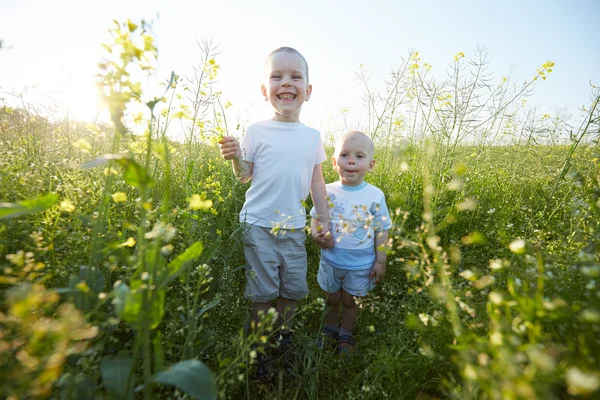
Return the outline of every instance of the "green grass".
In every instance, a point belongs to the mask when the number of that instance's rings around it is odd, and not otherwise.
[[[502,390],[540,395],[567,393],[566,372],[571,366],[587,372],[598,370],[598,304],[594,277],[598,269],[597,177],[599,170],[593,149],[580,148],[572,170],[579,173],[561,182],[555,194],[550,192],[568,150],[563,147],[492,147],[480,149],[460,148],[445,182],[458,178],[464,183],[460,190],[450,190],[441,185],[430,202],[435,204],[432,220],[424,225],[423,169],[434,168],[421,158],[410,163],[408,170],[401,170],[402,156],[380,167],[367,178],[387,192],[389,209],[398,211],[394,231],[394,251],[389,258],[386,281],[363,301],[356,330],[358,356],[344,360],[330,351],[318,352],[308,345],[319,330],[322,313],[319,300],[323,295],[315,281],[319,249],[308,241],[310,295],[300,303],[295,336],[300,376],[265,386],[252,381],[248,342],[242,332],[247,320],[247,303],[243,298],[243,253],[237,217],[246,187],[235,182],[229,165],[218,157],[216,147],[200,145],[183,160],[184,149],[173,143],[175,150],[171,156],[170,209],[164,217],[177,230],[171,255],[179,254],[192,243],[200,240],[206,249],[217,240],[221,245],[209,256],[187,268],[187,282],[173,280],[165,293],[164,316],[151,336],[160,340],[166,366],[188,357],[201,359],[212,369],[221,395],[234,398],[329,398],[485,397]],[[11,274],[19,278],[4,289],[28,282],[42,282],[48,288],[67,288],[88,262],[101,196],[104,167],[85,169],[68,167],[82,162],[89,155],[47,153],[47,157],[29,158],[13,138],[2,138],[1,175],[3,201],[14,202],[52,192],[72,201],[76,209],[69,213],[56,205],[42,212],[2,221],[0,241],[4,255],[25,251],[44,264],[36,276]],[[62,301],[75,301],[91,324],[100,330],[85,353],[70,356],[54,393],[98,381],[95,393],[104,393],[99,364],[102,359],[123,349],[134,353],[136,331],[118,319],[109,300],[89,307],[73,293],[62,294]],[[104,248],[96,266],[107,277],[100,291],[113,298],[113,283],[130,281],[135,273],[135,248],[116,246],[135,234],[140,216],[134,189],[117,174],[112,191],[123,191],[129,196],[125,203],[110,202],[106,226],[100,235]],[[212,210],[190,214],[185,210],[190,192],[213,200]],[[219,302],[191,326],[189,307],[195,297],[197,307],[219,298]],[[161,206],[162,179],[151,189],[149,219],[154,220]],[[524,256],[511,253],[508,246],[516,238],[524,238],[530,246]],[[463,238],[473,232],[480,232],[485,241],[477,245],[464,245]],[[542,353],[545,364],[530,372],[536,360],[529,355],[534,347]],[[477,200],[477,208],[458,212],[456,206],[468,198]],[[491,290],[511,299],[494,306],[488,298]],[[496,272],[488,268],[490,259],[505,259],[506,267]],[[494,276],[494,283],[479,290],[474,285],[482,276]],[[490,345],[490,331],[501,331],[502,345]],[[426,241],[434,234],[440,237],[440,249],[431,248]],[[3,368],[9,368],[19,360],[5,357]],[[477,279],[466,280],[460,273],[468,269]],[[191,328],[196,333],[191,350],[187,341]],[[333,180],[332,167],[325,164],[327,181]],[[499,373],[500,367],[512,367],[514,375]],[[155,387],[155,394],[169,395],[168,389]],[[187,176],[183,166],[193,162],[194,167]],[[1,262],[5,271],[11,265],[4,257]],[[209,269],[193,271],[204,262]],[[93,149],[97,155],[107,150]],[[9,307],[4,298],[3,311]]]

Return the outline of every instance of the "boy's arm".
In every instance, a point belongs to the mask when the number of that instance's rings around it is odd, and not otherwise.
[[[386,271],[386,267],[387,255],[386,251],[389,246],[388,239],[389,241],[389,235],[388,231],[380,231],[375,233],[375,240],[376,260],[374,265],[371,271],[370,278],[375,278],[375,282],[376,284],[383,280],[385,276]]]
[[[253,167],[253,163],[248,161],[242,160],[241,156],[232,160],[232,163],[235,176],[243,183],[245,183],[251,180],[252,176]]]
[[[318,245],[320,248],[325,249],[329,248],[333,246],[333,242],[332,237],[329,231],[322,228],[320,223],[316,218],[311,218],[311,235],[313,239]]]
[[[222,157],[227,160],[231,160],[235,176],[243,183],[247,182],[252,178],[253,164],[254,163],[243,160],[240,146],[238,141],[234,138],[230,136],[226,136],[219,140],[219,145]]]
[[[329,216],[326,187],[322,171],[322,164],[316,164],[313,171],[310,190],[311,196],[318,218],[316,232],[323,232],[323,238],[326,242],[322,243],[330,247],[333,245],[333,239],[329,233]],[[318,242],[321,247],[323,246]]]

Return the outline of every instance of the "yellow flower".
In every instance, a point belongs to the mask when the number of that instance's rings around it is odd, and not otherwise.
[[[588,396],[600,388],[600,374],[593,372],[583,371],[575,367],[571,367],[566,372],[566,381],[568,385],[568,393],[575,396],[579,395]]]
[[[509,246],[510,251],[515,254],[524,254],[526,251],[526,243],[525,241],[521,239],[517,239],[510,243]]]
[[[75,210],[75,206],[74,205],[69,199],[66,199],[62,201],[59,206],[60,210],[65,211],[70,213],[74,211]]]
[[[210,209],[213,205],[212,201],[210,200],[202,200],[201,196],[197,194],[193,194],[190,199],[189,208],[192,210],[206,210]]]
[[[127,196],[125,193],[121,192],[116,192],[111,195],[111,196],[114,202],[117,203],[124,202],[127,200]]]
[[[140,112],[133,115],[133,119],[135,124],[138,124],[142,122],[144,116],[143,112]]]
[[[489,340],[489,341],[492,345],[499,346],[503,344],[503,338],[501,333],[497,331],[491,333]]]
[[[548,61],[541,66],[546,69],[548,68],[552,68],[554,66],[554,62],[550,61]]]
[[[105,168],[104,173],[104,175],[108,176],[109,175],[117,175],[118,173],[119,172],[115,169],[111,167],[109,168]]]
[[[83,152],[84,153],[89,153],[92,149],[92,147],[85,139],[81,138],[71,144],[73,147],[77,148]]]
[[[89,293],[90,289],[86,282],[84,281],[82,281],[77,284],[76,283],[76,288],[82,292],[85,293]]]
[[[121,246],[124,247],[131,247],[135,246],[136,242],[136,241],[133,237],[129,237]]]

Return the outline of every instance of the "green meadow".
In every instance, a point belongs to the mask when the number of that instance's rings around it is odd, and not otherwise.
[[[524,85],[485,75],[485,54],[456,54],[445,81],[435,80],[417,53],[411,53],[400,66],[392,70],[383,90],[376,94],[363,74],[368,119],[361,128],[375,139],[377,166],[365,179],[383,189],[394,223],[385,281],[360,302],[355,353],[347,357],[313,346],[324,317],[323,294],[315,280],[320,251],[307,239],[309,296],[300,302],[293,331],[295,370],[278,372],[268,383],[254,380],[255,341],[273,341],[275,313],[268,313],[258,328],[249,333],[248,301],[244,300],[244,263],[238,215],[248,185],[236,181],[229,163],[220,158],[217,140],[224,135],[243,136],[244,124],[226,119],[228,105],[215,83],[220,68],[212,48],[205,46],[194,77],[168,76],[158,90],[144,87],[133,72],[151,75],[157,52],[147,25],[128,22],[113,26],[114,43],[105,44],[106,58],[99,62],[98,83],[111,115],[111,123],[73,122],[64,112],[49,113],[29,105],[0,107],[0,396],[9,399],[49,398],[64,399],[218,399],[552,399],[597,398],[600,394],[600,93],[593,87],[582,124],[571,128],[561,117],[527,110],[526,96],[552,74],[553,63],[546,60]],[[327,183],[338,179],[329,161],[323,168]],[[332,134],[325,131],[328,156],[332,156]],[[165,92],[156,98],[145,98],[145,92]],[[177,141],[168,134],[179,131]]]

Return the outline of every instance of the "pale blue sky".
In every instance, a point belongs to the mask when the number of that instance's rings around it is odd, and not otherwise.
[[[262,101],[259,90],[264,59],[271,50],[282,45],[294,47],[304,54],[310,65],[313,96],[303,109],[300,120],[323,130],[342,107],[349,107],[354,116],[363,113],[360,97],[364,90],[354,77],[359,64],[364,64],[371,76],[371,82],[380,88],[389,71],[413,50],[420,51],[421,61],[431,63],[435,72],[441,77],[459,50],[470,56],[480,44],[486,47],[491,59],[490,70],[498,77],[507,75],[512,65],[520,81],[531,79],[541,64],[548,60],[555,61],[554,71],[547,80],[539,83],[529,103],[540,105],[541,112],[551,111],[552,107],[570,106],[576,121],[579,115],[576,109],[589,102],[589,81],[600,85],[600,0],[559,1],[555,0],[537,1],[411,1],[389,0],[373,2],[350,0],[343,1],[311,0],[300,2],[230,0],[199,1],[109,0],[98,2],[60,0],[23,0],[3,4],[0,16],[0,37],[4,47],[0,52],[0,97],[12,98],[2,93],[28,88],[27,98],[34,103],[49,95],[63,99],[67,88],[65,75],[71,75],[71,108],[82,115],[95,105],[93,76],[100,57],[100,46],[113,19],[154,20],[159,50],[159,81],[166,79],[172,69],[179,74],[191,74],[193,64],[200,60],[196,40],[210,39],[221,50],[217,60],[222,68],[217,89],[223,91],[223,97],[234,104],[234,113],[249,121],[270,117],[269,106]]]

